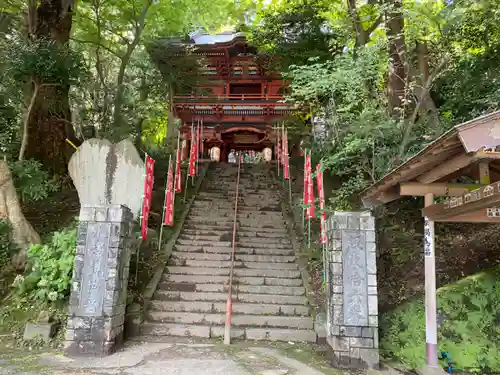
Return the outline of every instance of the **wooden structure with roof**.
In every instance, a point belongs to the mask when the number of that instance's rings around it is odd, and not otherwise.
[[[261,151],[266,147],[272,148],[276,138],[272,124],[284,117],[295,114],[293,105],[284,101],[284,92],[288,84],[268,67],[279,57],[260,55],[255,47],[248,44],[245,35],[240,32],[225,32],[214,35],[201,32],[191,33],[189,41],[176,43],[192,50],[194,55],[205,63],[199,72],[201,83],[191,92],[183,95],[175,93],[173,104],[173,112],[181,121],[181,136],[184,141],[191,140],[191,125],[203,122],[203,137],[206,151],[214,146],[220,148],[222,161],[227,158],[229,150],[234,149]],[[176,58],[166,54],[167,59]]]
[[[414,156],[393,170],[362,193],[362,200],[365,207],[370,208],[393,201],[404,196],[425,196],[425,206],[422,211],[425,225],[424,242],[427,362],[429,366],[438,366],[436,307],[436,286],[434,240],[434,222],[447,222],[500,223],[500,110],[456,126],[445,133]]]

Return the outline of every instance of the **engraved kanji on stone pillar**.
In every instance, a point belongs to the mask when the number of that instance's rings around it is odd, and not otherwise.
[[[335,212],[327,221],[327,229],[329,238],[326,258],[328,262],[327,283],[327,341],[333,349],[338,365],[348,367],[366,367],[377,368],[379,364],[378,337],[378,310],[376,268],[375,222],[370,212]]]
[[[122,342],[127,294],[127,289],[132,240],[132,225],[133,215],[127,207],[122,205],[104,205],[89,207],[83,206],[80,212],[77,242],[69,307],[65,347],[64,351],[67,356],[105,356],[113,353]]]

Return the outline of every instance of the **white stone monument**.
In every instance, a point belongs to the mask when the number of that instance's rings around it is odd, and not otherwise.
[[[78,192],[81,207],[101,205],[124,205],[130,209],[135,220],[138,216],[140,211],[144,186],[144,163],[132,142],[128,139],[115,144],[108,141],[94,138],[86,141],[80,146],[79,151],[74,153],[68,165],[69,173]]]

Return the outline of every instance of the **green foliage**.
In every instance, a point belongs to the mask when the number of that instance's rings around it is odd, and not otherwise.
[[[10,222],[2,219],[0,222],[0,270],[9,262],[12,257],[18,250],[11,240],[11,234],[12,228]]]
[[[321,159],[331,175],[341,178],[342,182],[330,201],[336,209],[355,209],[357,194],[365,188],[369,183],[377,180],[398,162],[398,147],[402,137],[402,125],[388,116],[385,109],[385,102],[381,94],[384,76],[383,62],[385,58],[384,45],[373,45],[358,49],[356,56],[352,54],[343,54],[323,63],[312,61],[307,65],[291,67],[290,74],[292,81],[292,99],[302,104],[308,103],[318,108],[324,108],[323,116],[326,120],[328,133],[327,140],[321,140],[322,146],[313,145],[311,149],[320,151],[316,158]]]
[[[445,10],[447,22],[443,28],[443,41],[451,52],[453,59],[446,72],[437,82],[435,92],[437,102],[446,118],[455,122],[467,121],[488,111],[500,108],[500,80],[497,73],[500,60],[499,56],[500,44],[500,0],[465,0],[459,2],[455,2]]]
[[[54,232],[50,240],[47,244],[43,244],[32,245],[28,252],[28,263],[26,276],[19,275],[15,280],[13,285],[18,296],[24,301],[28,301],[32,303],[49,304],[66,299],[69,295],[73,268],[76,245],[76,229],[67,229],[59,232]]]
[[[0,154],[11,155],[15,153],[19,145],[18,136],[18,108],[12,104],[11,100],[7,97],[9,89],[6,89],[4,93],[0,85]]]
[[[498,67],[500,63],[500,53],[492,51],[477,55],[471,54],[465,54],[451,65],[451,69],[445,74],[441,78],[437,83],[438,93],[437,97],[440,102],[443,114],[454,121],[466,121],[483,113],[500,107],[500,78],[498,74]]]
[[[283,70],[287,70],[288,66],[292,64],[306,64],[309,58],[318,58],[321,62],[329,59],[332,55],[340,52],[345,44],[346,36],[345,28],[337,28],[328,22],[327,14],[331,5],[329,1],[317,0],[305,1],[272,2],[259,13],[255,21],[257,27],[251,28],[251,41],[261,49],[273,55],[280,56]]]
[[[439,329],[438,335],[439,351],[448,352],[457,368],[487,371],[500,371],[500,326],[498,322],[498,311],[500,311],[500,268],[497,267],[489,271],[463,279],[457,283],[438,289],[438,309],[443,321]],[[417,368],[425,363],[425,308],[422,300],[414,300],[399,307],[392,312],[381,315],[381,348],[385,356],[398,360],[411,368]]]
[[[10,42],[11,63],[10,72],[15,80],[22,83],[27,82],[35,82],[40,85],[42,84],[61,85],[71,85],[77,83],[83,69],[81,57],[72,50],[66,46],[60,47],[55,42],[43,40],[35,42],[28,43],[24,40],[19,38],[15,38]]]
[[[11,164],[13,179],[18,193],[24,203],[39,201],[47,198],[49,194],[58,190],[59,186],[58,182],[45,171],[41,163],[35,160],[29,160],[17,161]]]

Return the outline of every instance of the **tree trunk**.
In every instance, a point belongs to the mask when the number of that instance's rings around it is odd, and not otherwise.
[[[54,85],[50,82],[44,82],[37,77],[33,77],[39,87],[28,122],[28,139],[25,157],[37,159],[52,173],[67,174],[67,162],[73,150],[69,146],[66,142],[66,138],[76,143],[76,141],[72,124],[69,102],[69,84]],[[30,40],[55,42],[56,46],[63,47],[68,43],[72,24],[72,2],[67,0],[42,0],[31,8],[29,17],[32,21],[28,31]],[[33,94],[34,88],[29,94],[30,99]]]
[[[423,115],[428,114],[435,125],[439,123],[438,109],[431,96],[429,88],[427,87],[430,76],[429,61],[429,53],[426,41],[423,42],[417,42],[416,46],[418,75],[416,80],[417,84],[414,90],[415,96],[421,101],[420,108]]]
[[[145,120],[144,116],[140,116],[136,121],[135,126],[135,130],[136,136],[135,141],[135,145],[138,150],[142,150],[142,134],[143,124]],[[143,75],[141,78],[141,84],[139,89],[140,95],[139,102],[144,102],[148,99],[149,93],[149,88],[146,81],[146,77]]]
[[[25,218],[22,212],[9,168],[7,162],[0,160],[0,219],[8,220],[12,227],[12,240],[20,250],[18,254],[14,257],[13,261],[15,268],[22,268],[25,263],[29,246],[32,244],[40,243],[40,238],[29,222]]]
[[[53,173],[62,175],[67,174],[67,163],[72,153],[65,139],[67,138],[75,143],[74,129],[70,121],[71,117],[68,97],[69,87],[53,86],[41,86],[38,91],[33,108],[28,122],[27,133],[28,140],[26,149],[25,158],[32,158],[41,161],[45,168]]]
[[[406,60],[404,30],[404,18],[402,10],[402,0],[391,0],[390,8],[386,14],[386,21],[387,35],[389,47],[389,55],[388,92],[388,100],[390,113],[396,117],[404,117],[404,108],[406,92],[407,73],[405,66]]]
[[[125,71],[129,61],[129,56],[124,56],[121,62],[120,67],[117,78],[117,89],[114,104],[113,121],[113,125],[115,129],[123,125],[122,104],[123,104],[124,92],[125,87],[124,86]]]
[[[122,57],[119,71],[117,79],[117,90],[114,104],[113,125],[116,127],[122,125],[122,107],[125,87],[124,86],[125,72],[133,52],[134,52],[141,39],[142,32],[144,31],[146,16],[152,3],[152,0],[147,0],[147,2],[136,20],[135,35],[132,43],[128,44],[126,53]]]
[[[363,23],[359,15],[357,7],[356,0],[347,0],[348,9],[352,24],[355,35],[356,43],[356,47],[360,47],[365,45],[369,42],[371,37],[371,33],[379,26],[382,21],[382,16],[377,17],[371,25],[366,29],[363,28]]]

